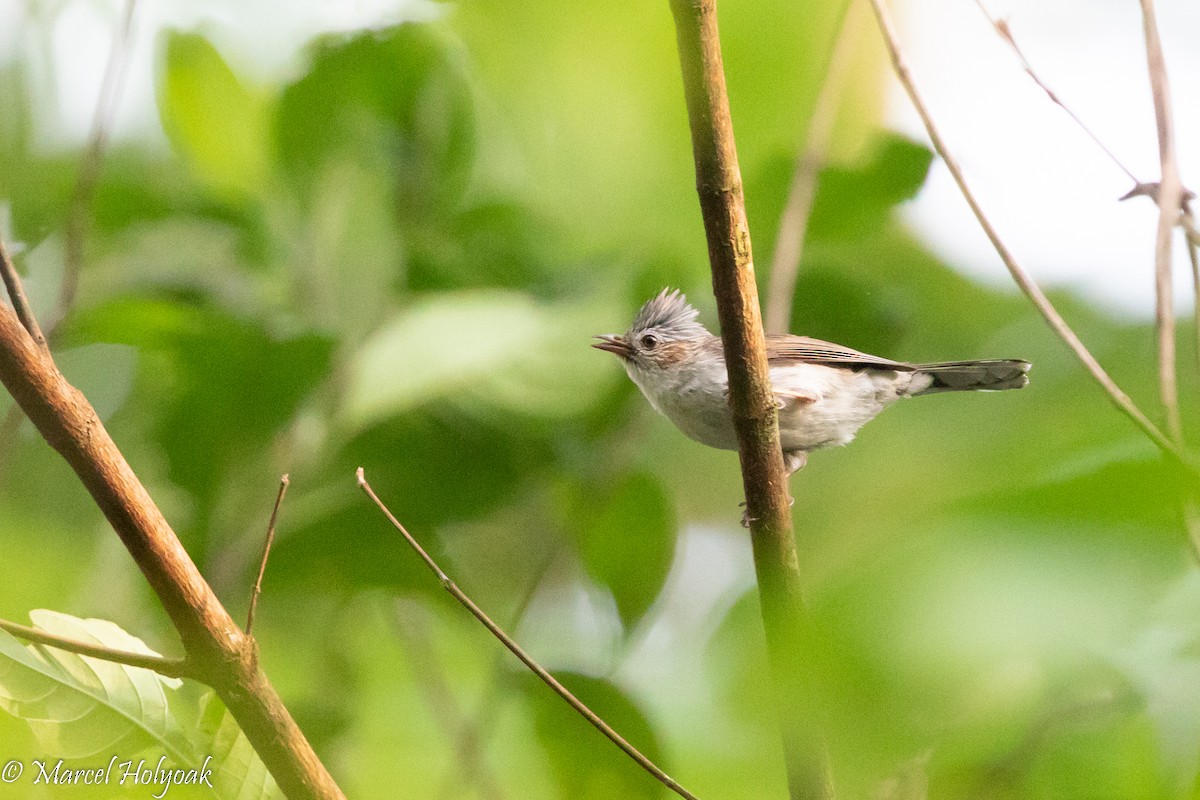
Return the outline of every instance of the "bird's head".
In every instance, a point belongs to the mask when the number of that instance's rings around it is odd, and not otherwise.
[[[688,358],[712,336],[697,320],[698,311],[688,303],[685,296],[677,290],[665,289],[654,298],[643,305],[629,329],[623,334],[606,334],[593,337],[601,341],[593,343],[594,347],[616,354],[624,361],[627,369],[645,372],[670,369]]]

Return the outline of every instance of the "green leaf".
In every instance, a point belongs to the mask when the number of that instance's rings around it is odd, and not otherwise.
[[[4,631],[0,631],[0,708],[27,722],[48,756],[70,760],[113,754],[125,759],[147,752],[162,751],[174,766],[183,769],[212,769],[212,789],[203,789],[205,796],[231,800],[283,800],[283,795],[234,720],[210,691],[205,695],[199,724],[193,724],[195,708],[183,682],[151,671],[83,656],[50,647],[23,644]],[[141,641],[107,620],[81,619],[48,610],[35,610],[29,614],[38,629],[81,642],[150,655],[158,655]]]
[[[213,692],[206,694],[201,719],[201,733],[209,743],[204,752],[212,756],[214,765],[213,784],[217,796],[226,800],[284,800],[284,795],[232,716]]]
[[[356,429],[443,397],[457,403],[470,400],[509,412],[559,417],[586,412],[597,400],[609,376],[587,346],[595,313],[589,308],[540,306],[526,295],[492,290],[441,294],[422,301],[400,313],[366,342],[353,363],[346,403],[347,421]]]
[[[243,319],[217,307],[167,300],[121,299],[91,311],[77,322],[77,335],[138,346],[159,370],[156,382],[165,408],[157,421],[161,441],[169,460],[172,480],[197,494],[205,511],[229,470],[261,452],[274,435],[291,419],[300,403],[324,376],[332,352],[332,341],[312,333],[285,337],[273,335],[261,322]]]
[[[1023,488],[994,493],[968,502],[968,508],[985,511],[990,515],[1041,521],[1056,520],[1074,527],[1082,524],[1141,525],[1147,530],[1170,531],[1171,537],[1182,524],[1181,509],[1188,490],[1187,476],[1179,469],[1159,458],[1149,455],[1150,447],[1140,440],[1132,440],[1125,446],[1098,448],[1075,456],[1046,474],[1035,478]]]
[[[404,216],[423,217],[431,210],[457,202],[466,186],[474,156],[475,130],[473,101],[464,71],[452,53],[449,38],[430,25],[409,24],[347,36],[329,36],[315,46],[309,73],[283,91],[275,130],[282,163],[304,187],[328,165],[350,157],[396,181],[396,199]]]
[[[820,172],[806,236],[806,253],[814,243],[852,240],[874,232],[884,223],[895,206],[915,196],[925,182],[933,156],[932,152],[922,145],[895,134],[887,133],[878,136],[864,158],[856,164],[831,166]],[[774,238],[787,196],[794,167],[794,156],[788,154],[772,159],[756,171],[753,182],[755,204],[750,207],[751,227]]]
[[[43,747],[55,757],[79,758],[117,751],[131,755],[155,744],[179,765],[192,765],[192,749],[169,709],[169,694],[178,689],[181,681],[163,677],[151,671],[80,656],[63,650],[24,644],[0,630],[0,708],[27,721]],[[80,619],[50,611],[34,610],[30,615],[38,629],[91,644],[155,655],[141,640],[127,634],[112,622],[93,619]]]
[[[574,518],[583,566],[591,577],[609,588],[613,595],[623,624],[629,629],[645,614],[663,587],[673,560],[676,541],[676,525],[670,501],[660,483],[652,476],[642,473],[624,475],[612,487],[591,487],[579,491],[574,499]]]
[[[414,233],[406,285],[413,292],[467,288],[483,286],[521,289],[548,295],[556,273],[562,270],[561,236],[554,236],[555,229],[533,211],[514,202],[492,201],[471,207],[435,224],[418,228]]]
[[[288,536],[280,538],[271,555],[275,578],[312,592],[366,586],[400,587],[442,592],[420,561],[348,478],[361,465],[376,491],[429,551],[440,557],[444,541],[433,534],[447,523],[476,519],[511,501],[522,484],[535,481],[554,463],[553,438],[508,419],[489,420],[429,406],[363,429],[307,484],[324,486],[321,503],[308,505],[298,499],[290,508],[310,507],[313,513],[302,516],[292,513]]]
[[[852,168],[833,167],[822,171],[809,225],[809,235],[814,238],[837,238],[852,237],[871,230],[881,224],[892,207],[914,196],[924,183],[934,154],[922,145],[894,134],[885,134],[878,142],[866,163]]]
[[[224,199],[242,201],[261,192],[269,176],[271,160],[268,111],[264,103],[245,88],[211,43],[201,35],[168,31],[166,35],[164,65],[159,77],[159,107],[162,124],[173,146],[187,162],[199,180]]]
[[[522,675],[520,681],[533,712],[536,735],[550,761],[551,769],[562,796],[582,800],[609,800],[613,798],[660,798],[667,790],[533,675]],[[653,762],[665,768],[658,738],[646,716],[626,692],[609,680],[566,671],[554,673],[556,678],[623,737]]]

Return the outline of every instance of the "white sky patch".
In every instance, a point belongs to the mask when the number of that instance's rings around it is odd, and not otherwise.
[[[971,0],[921,0],[902,5],[902,34],[914,72],[936,119],[985,209],[1020,262],[1044,285],[1069,285],[1116,312],[1144,318],[1153,308],[1153,259],[1157,210],[1146,198],[1119,204],[1116,199],[1132,187],[1128,179],[1023,72],[1019,62]],[[1149,90],[1140,13],[1136,3],[1111,0],[993,0],[987,4],[992,16],[1008,20],[1016,40],[1041,78],[1142,181],[1156,181],[1160,174],[1154,114]],[[940,162],[918,198],[904,209],[904,217],[945,260],[988,282],[1009,283],[1009,277]],[[1174,104],[1178,156],[1185,184],[1196,184],[1191,167],[1200,162],[1200,105],[1187,101],[1200,91],[1200,53],[1193,44],[1200,31],[1200,5],[1188,0],[1161,0],[1157,6]],[[924,140],[924,130],[897,82],[893,81],[888,120],[903,132]],[[1174,247],[1177,300],[1190,305],[1190,268],[1179,236]]]

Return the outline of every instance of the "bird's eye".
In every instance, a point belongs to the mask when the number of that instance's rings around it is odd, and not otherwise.
[[[659,343],[658,337],[652,334],[644,334],[640,340],[642,347],[647,350],[653,350]]]

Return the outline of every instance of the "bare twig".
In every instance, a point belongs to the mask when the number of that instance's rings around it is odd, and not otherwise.
[[[1017,285],[1030,300],[1051,328],[1067,345],[1108,396],[1113,405],[1131,421],[1163,452],[1181,464],[1191,467],[1188,456],[1146,416],[1103,368],[1064,319],[1031,276],[1020,265],[1002,240],[967,184],[961,167],[949,150],[922,97],[909,68],[889,13],[883,0],[869,0],[875,13],[896,74],[923,122],[934,148],[942,159],[975,217]]]
[[[780,444],[775,401],[770,380],[741,181],[721,54],[715,0],[671,0],[693,151],[698,195],[706,234],[713,285],[719,315],[729,384],[729,405],[738,443],[752,546],[767,645],[783,731],[785,759],[791,800],[827,799],[834,795],[828,759],[811,711],[803,706],[803,678],[812,657],[802,600],[799,561],[793,532],[788,485]]]
[[[20,324],[38,347],[45,353],[49,353],[47,342],[31,309],[18,274],[3,241],[0,239],[0,279],[2,279]]]
[[[1170,94],[1165,62],[1155,18],[1153,0],[1141,0],[1148,69],[1155,112],[1161,168],[1161,179],[1157,199],[1159,210],[1155,252],[1156,325],[1159,359],[1159,388],[1166,419],[1167,430],[1176,445],[1183,446],[1183,432],[1179,406],[1177,379],[1175,323],[1172,270],[1172,235],[1180,215],[1183,196],[1183,188],[1176,157]]]
[[[464,607],[531,671],[582,716],[654,778],[682,797],[695,800],[695,797],[633,746],[534,660],[457,586],[399,521],[375,493],[365,478],[364,470],[360,467],[356,472],[356,479],[361,489],[375,504],[439,581],[444,589]]]
[[[96,107],[72,195],[67,219],[64,247],[64,271],[53,315],[46,328],[51,336],[68,314],[74,303],[84,262],[84,251],[90,220],[90,208],[98,180],[111,126],[117,110],[128,54],[131,49],[134,13],[137,0],[127,0],[124,13],[115,30],[111,47],[100,86]]]
[[[785,205],[780,218],[771,265],[765,313],[765,329],[767,333],[787,333],[790,328],[797,278],[820,172],[823,167],[837,115],[841,94],[848,74],[859,24],[854,15],[859,4],[847,1],[842,14],[822,84],[810,117],[804,141],[797,155]]]
[[[975,0],[978,6],[999,36],[1010,46],[1027,74],[1052,102],[1059,106],[1110,160],[1115,165],[1134,183],[1134,187],[1119,199],[1123,201],[1142,196],[1150,198],[1155,204],[1159,204],[1160,186],[1159,182],[1144,182],[1139,180],[1114,153],[1083,121],[1038,75],[1018,45],[1007,22],[992,17],[981,0]],[[1179,220],[1180,226],[1184,228],[1192,271],[1194,303],[1197,313],[1200,313],[1200,257],[1197,253],[1200,241],[1189,203],[1195,194],[1183,186],[1180,204],[1182,213]],[[1200,365],[1200,319],[1196,319],[1193,326],[1196,339],[1195,356]]]
[[[62,377],[47,352],[37,347],[12,311],[0,304],[0,380],[44,438],[72,467],[140,568],[181,637],[187,657],[221,698],[281,788],[293,800],[312,798],[343,800],[344,796],[295,723],[258,664],[253,640],[246,637],[222,606],[86,399]]]
[[[262,583],[275,535],[276,524],[279,511],[290,482],[288,474],[284,473],[281,477],[278,491],[270,517],[259,569],[251,597],[245,629],[246,636],[251,636],[258,602],[262,588]]]
[[[1114,153],[1084,122],[1037,74],[1016,41],[1006,20],[998,19],[992,16],[981,0],[976,0],[976,4],[987,19],[992,27],[1002,40],[1006,42],[1020,62],[1024,71],[1055,105],[1059,106],[1110,160],[1116,166],[1137,186],[1143,186],[1137,178]]]
[[[115,649],[83,642],[5,620],[0,619],[0,628],[13,636],[27,641],[102,660],[150,670],[166,677],[202,679],[198,670],[185,658],[172,658]]]

